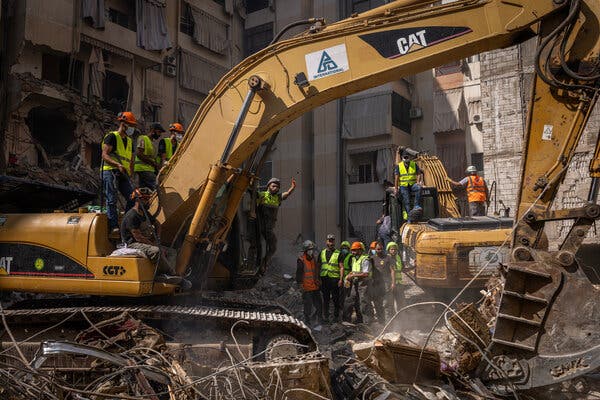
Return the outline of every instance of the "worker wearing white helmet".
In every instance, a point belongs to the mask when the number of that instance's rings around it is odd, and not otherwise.
[[[447,181],[456,186],[463,186],[466,188],[467,198],[469,205],[470,216],[486,216],[486,203],[489,204],[488,195],[488,189],[485,180],[477,174],[477,168],[471,165],[467,168],[466,172],[468,175],[459,182],[454,181],[448,177]]]
[[[261,235],[264,237],[266,244],[266,252],[265,257],[261,266],[263,272],[270,261],[276,250],[277,246],[277,239],[274,232],[275,222],[276,224],[278,210],[282,201],[287,199],[294,190],[296,186],[296,182],[294,178],[291,179],[291,185],[287,192],[280,193],[281,181],[277,178],[271,178],[267,184],[267,190],[258,192],[257,211],[259,219]]]

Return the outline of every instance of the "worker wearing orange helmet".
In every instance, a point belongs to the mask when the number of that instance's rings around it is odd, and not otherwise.
[[[132,173],[132,137],[134,134],[137,121],[133,113],[129,111],[119,112],[117,116],[118,130],[110,132],[104,137],[102,147],[102,163],[101,167],[104,195],[106,198],[107,210],[107,214],[110,232],[118,231],[117,199],[119,191],[126,200],[126,211],[130,209],[134,203],[131,197],[132,189],[130,177]]]
[[[368,277],[371,269],[371,259],[364,253],[365,247],[361,242],[353,242],[350,249],[352,255],[349,262],[351,266],[351,271],[344,279],[344,289],[346,296],[343,313],[343,320],[347,322],[351,322],[352,314],[356,314],[355,323],[363,323],[363,316],[361,310],[361,296],[363,296],[367,286],[362,283],[364,279]]]
[[[182,124],[176,122],[169,125],[169,131],[170,135],[168,138],[164,138],[159,141],[158,148],[158,162],[160,167],[164,166],[165,163],[169,161],[175,152],[179,144],[183,139],[184,132],[184,128]]]

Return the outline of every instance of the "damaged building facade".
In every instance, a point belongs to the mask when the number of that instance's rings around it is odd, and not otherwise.
[[[199,105],[224,73],[243,58],[242,33],[245,13],[243,1],[190,0],[186,1],[144,0],[68,0],[53,2],[39,0],[11,1],[4,0],[2,17],[4,52],[2,59],[4,74],[2,92],[6,101],[1,127],[4,133],[0,148],[3,156],[3,211],[28,211],[66,208],[61,199],[89,200],[98,193],[102,137],[115,127],[115,116],[119,111],[130,110],[137,116],[142,133],[151,122],[159,122],[166,127],[173,122],[190,123]],[[9,192],[24,194],[24,190],[37,196],[35,204],[22,204],[18,195],[10,196]]]

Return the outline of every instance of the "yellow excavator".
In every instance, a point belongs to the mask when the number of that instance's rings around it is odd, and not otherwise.
[[[561,211],[550,207],[599,93],[600,7],[599,0],[461,0],[447,4],[426,0],[399,0],[329,25],[317,19],[309,30],[290,39],[277,41],[240,63],[221,79],[198,110],[183,142],[162,176],[149,210],[161,224],[162,242],[178,250],[177,273],[187,275],[197,289],[252,285],[259,273],[258,250],[247,251],[253,244],[243,217],[250,207],[243,200],[275,132],[300,115],[326,102],[484,51],[508,46],[537,35],[540,41],[525,140],[518,206],[506,270],[506,277],[490,348],[485,350],[491,362],[480,370],[480,379],[498,391],[530,388],[553,384],[596,370],[600,363],[600,303],[596,292],[576,261],[575,253],[600,212],[596,199],[600,169],[600,145],[589,168],[593,181],[587,206]],[[4,311],[4,319],[14,326],[51,323],[77,308],[104,315],[129,310],[146,319],[173,320],[203,328],[208,318],[215,327],[232,327],[233,321],[246,320],[249,339],[260,348],[287,334],[308,348],[315,346],[306,327],[285,313],[273,309],[208,300],[200,305],[188,303],[189,296],[176,295],[179,286],[154,281],[155,267],[146,258],[110,256],[115,247],[108,239],[106,215],[99,214],[62,214],[1,215],[0,222],[0,290],[95,295],[77,304],[66,298],[19,308]],[[553,220],[572,220],[574,225],[557,252],[549,252],[543,242],[544,223]],[[477,235],[458,230],[454,237],[476,239]],[[128,304],[122,297],[134,298]]]

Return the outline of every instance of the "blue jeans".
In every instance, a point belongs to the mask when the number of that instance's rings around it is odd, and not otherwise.
[[[416,183],[410,186],[400,186],[399,191],[401,196],[404,209],[408,215],[411,209],[410,204],[410,197],[411,192],[413,193],[415,198],[414,201],[414,205],[417,206],[422,207],[421,202],[421,186]]]
[[[117,170],[109,170],[107,171],[102,171],[102,175],[104,194],[106,198],[107,214],[109,225],[109,231],[118,227],[117,201],[119,192],[123,195],[127,202],[125,211],[127,211],[135,204],[131,197],[133,190],[129,179]]]

